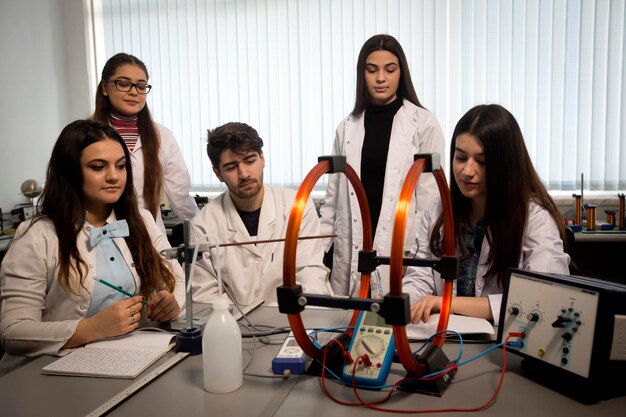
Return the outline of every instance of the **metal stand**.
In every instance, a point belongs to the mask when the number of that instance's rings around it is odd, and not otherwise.
[[[186,291],[186,328],[180,331],[176,338],[176,352],[188,352],[192,355],[197,355],[202,353],[202,330],[198,328],[193,328],[193,308],[191,291]],[[179,262],[184,263],[185,277],[185,289],[187,289],[191,278],[190,274],[193,251],[190,254],[189,241],[189,230],[190,224],[188,218],[183,221],[184,243],[183,249],[184,258],[181,262],[179,258]]]
[[[176,339],[176,352],[188,352],[192,355],[202,354],[202,330],[199,328],[187,328],[182,330],[177,334]]]

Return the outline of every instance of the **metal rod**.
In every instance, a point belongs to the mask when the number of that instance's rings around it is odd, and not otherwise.
[[[191,259],[193,253],[196,246],[198,247],[197,255],[199,255],[211,249],[216,247],[216,245],[205,243],[194,245],[189,245],[187,241],[187,244],[184,244],[177,247],[161,250],[160,253],[165,259],[176,259],[181,263],[185,262],[185,259]],[[273,239],[250,241],[224,243],[219,245],[220,247],[237,246],[265,243],[280,242],[284,241],[284,238],[279,238],[277,239]],[[326,234],[328,235],[306,236],[298,237],[298,240],[302,240],[326,238],[333,238],[337,236],[334,234]]]
[[[286,240],[283,238],[277,238],[275,239],[257,240],[238,242],[234,242],[219,244],[220,247],[239,246],[253,244],[271,243],[278,242],[283,242]],[[322,239],[325,238],[333,238],[337,236],[334,234],[325,234],[327,235],[303,236],[299,236],[298,240]],[[205,251],[216,247],[216,245],[210,244],[201,244],[198,249]]]
[[[186,307],[186,328],[190,331],[193,327],[193,318],[192,297],[191,290],[187,291],[191,277],[190,276],[191,262],[184,262],[185,278],[185,285]],[[190,227],[190,222],[187,218],[183,222],[183,227],[184,245],[185,253],[187,253],[189,249]]]
[[[580,195],[581,199],[581,205],[584,209],[584,197],[583,193],[584,189],[584,173],[581,173],[581,191]]]

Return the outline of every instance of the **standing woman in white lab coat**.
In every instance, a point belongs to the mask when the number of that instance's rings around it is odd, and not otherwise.
[[[153,121],[145,99],[152,88],[148,81],[148,72],[144,63],[135,56],[123,53],[118,53],[109,59],[102,70],[101,80],[97,89],[93,119],[108,123],[121,135],[130,151],[135,185],[140,208],[145,208],[150,211],[161,229],[165,231],[160,211],[161,192],[164,191],[173,212],[181,220],[193,218],[199,211],[190,191],[190,177],[180,149],[171,131],[165,127]]]
[[[417,153],[437,153],[442,155],[444,151],[444,141],[442,131],[435,117],[420,104],[412,83],[406,57],[399,42],[393,36],[381,34],[367,40],[360,51],[357,63],[357,80],[355,105],[350,115],[337,126],[333,155],[345,155],[348,162],[360,177],[366,193],[371,215],[375,249],[379,255],[389,255],[396,202],[406,175],[414,161],[413,155]],[[335,294],[348,295],[358,288],[360,275],[357,271],[358,252],[363,249],[362,234],[362,223],[357,197],[344,174],[332,174],[329,179],[324,204],[321,209],[322,233],[333,233],[338,236],[327,243],[326,250],[333,252],[331,284]],[[423,174],[415,190],[411,205],[405,250],[410,250],[421,215],[429,200],[438,195],[437,186],[431,174]],[[379,277],[382,285],[378,292],[386,293],[389,289],[388,266],[381,266],[374,274],[372,282],[376,282]]]
[[[0,363],[0,375],[31,358],[44,354],[54,355],[98,339],[125,334],[137,328],[142,317],[155,321],[169,321],[179,314],[184,301],[184,274],[177,262],[164,260],[157,251],[169,247],[166,236],[156,225],[149,212],[138,209],[133,186],[129,153],[121,137],[109,126],[101,122],[78,120],[65,127],[55,144],[48,167],[44,190],[38,204],[38,215],[32,220],[21,224],[0,268],[0,337],[5,354]],[[103,280],[113,287],[123,289],[126,294],[96,280]]]

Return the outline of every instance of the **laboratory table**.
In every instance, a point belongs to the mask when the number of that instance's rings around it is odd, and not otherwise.
[[[373,415],[382,413],[361,406],[351,407],[337,404],[325,395],[320,386],[320,377],[305,375],[285,379],[267,379],[254,376],[244,376],[243,386],[237,391],[227,394],[210,394],[203,390],[202,359],[201,355],[188,357],[112,410],[110,416],[186,416],[304,416]],[[133,380],[124,380],[42,375],[39,370],[56,358],[46,356],[38,358],[0,378],[0,415],[15,417],[84,416],[132,384]],[[614,417],[626,415],[626,397],[619,397],[587,405],[537,383],[526,377],[520,366],[520,357],[507,353],[507,369],[501,391],[494,405],[476,414],[483,416],[569,416],[609,416]],[[394,409],[416,409],[469,408],[479,406],[492,395],[498,384],[502,367],[502,351],[496,348],[484,356],[460,368],[451,384],[441,397],[403,392],[395,393],[383,407]],[[278,350],[280,345],[266,345],[256,342],[257,348],[253,349],[253,339],[244,339],[244,361],[253,360],[245,373],[271,374],[271,360]],[[303,320],[306,327],[325,328],[347,323],[350,316],[346,311],[307,309],[303,313]],[[287,317],[279,313],[276,308],[262,307],[250,315],[250,321],[256,324],[287,325]],[[343,401],[355,402],[353,389],[328,380],[327,386],[332,393]],[[492,345],[465,343],[463,359],[467,359],[484,351]],[[382,398],[385,392],[359,390],[365,400],[371,401]],[[459,343],[446,342],[443,350],[452,358],[458,354]],[[396,380],[405,374],[399,364],[393,364],[390,380]],[[461,412],[450,412],[442,415],[468,415]],[[156,362],[146,373],[160,364]],[[170,352],[161,361],[175,354]],[[279,343],[284,336],[274,338]]]

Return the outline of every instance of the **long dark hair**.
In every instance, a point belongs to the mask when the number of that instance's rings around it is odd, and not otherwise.
[[[383,50],[388,51],[397,57],[400,69],[400,79],[398,89],[396,94],[399,98],[407,100],[420,107],[423,107],[419,101],[413,85],[406,57],[400,43],[392,36],[385,34],[381,34],[370,37],[364,44],[361,49],[358,57],[356,70],[357,74],[356,85],[356,96],[354,108],[351,114],[356,115],[364,111],[370,102],[370,98],[364,75],[367,57],[374,51]]]
[[[134,261],[137,272],[141,280],[141,293],[148,298],[153,292],[165,289],[173,291],[176,279],[169,267],[153,246],[150,236],[139,211],[133,184],[130,154],[119,134],[106,123],[86,120],[77,120],[66,126],[59,136],[54,146],[48,167],[45,185],[38,204],[39,214],[31,225],[43,218],[48,218],[54,225],[59,243],[59,280],[62,286],[72,293],[77,295],[79,286],[84,288],[84,282],[88,268],[85,262],[80,256],[76,243],[78,234],[86,221],[83,190],[83,177],[80,159],[83,150],[95,142],[107,139],[114,140],[122,146],[126,159],[127,182],[122,194],[117,202],[112,205],[117,218],[126,220],[130,231],[129,236],[125,238]],[[78,282],[72,280],[73,273],[80,278]]]
[[[488,265],[487,276],[496,277],[500,285],[508,267],[518,267],[522,250],[523,236],[527,221],[530,201],[534,202],[548,211],[556,223],[565,248],[567,244],[565,230],[560,213],[536,172],[526,148],[520,128],[513,115],[501,105],[478,105],[471,109],[460,119],[455,128],[450,147],[450,190],[453,210],[457,247],[463,251],[465,247],[463,237],[469,218],[471,200],[462,194],[454,178],[453,166],[457,137],[462,134],[469,134],[476,137],[483,146],[485,155],[486,191],[486,200],[484,218],[487,239],[491,249],[485,264]],[[430,245],[434,254],[440,257],[443,253],[442,238],[440,228],[442,221],[441,215],[436,222],[430,240]]]
[[[155,219],[159,213],[160,199],[163,182],[163,168],[159,160],[160,140],[157,130],[151,116],[147,103],[137,115],[138,119],[138,128],[141,139],[142,152],[144,161],[144,174],[143,197],[146,208],[151,212]],[[140,67],[146,75],[147,80],[149,76],[146,65],[135,56],[124,53],[118,53],[109,59],[102,70],[101,79],[97,88],[95,103],[95,110],[92,119],[108,123],[110,115],[114,110],[108,96],[104,96],[104,86],[111,78],[119,66],[127,64]]]

